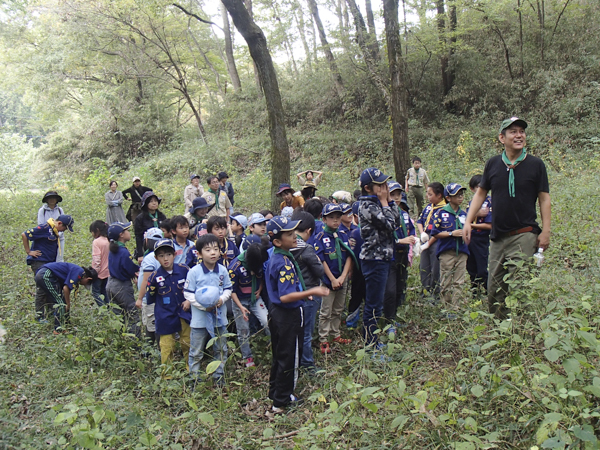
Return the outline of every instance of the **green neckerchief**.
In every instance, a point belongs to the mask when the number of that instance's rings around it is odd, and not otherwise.
[[[419,172],[420,168],[416,169],[413,168],[415,172],[416,176],[416,186],[419,187],[420,187]]]
[[[338,261],[338,268],[341,275],[342,271],[342,256],[341,247],[343,247],[352,257],[357,268],[358,266],[358,262],[354,253],[346,243],[338,236],[337,229],[332,229],[325,224],[323,230],[328,233],[332,234],[335,240],[335,246],[336,258]]]
[[[148,214],[151,219],[155,222],[156,222],[155,226],[158,226],[158,210],[156,210],[154,214],[153,214],[148,211]]]
[[[192,217],[196,219],[196,223],[199,224],[203,223],[202,222],[206,217],[206,215],[201,217],[200,217],[194,213],[192,216]]]
[[[442,208],[442,210],[448,212],[454,216],[455,218],[455,224],[458,230],[459,229],[463,229],[463,226],[459,219],[459,216],[462,211],[459,206],[458,212],[457,210],[456,212],[449,203]],[[460,248],[459,238],[455,238],[456,246],[456,255],[460,254],[459,253],[459,246]],[[460,238],[460,241],[463,242],[462,238]]]
[[[304,291],[306,291],[306,287],[304,279],[300,268],[297,262],[291,253],[278,247],[275,247],[274,252],[274,254],[280,254],[286,256],[291,260],[295,267],[296,272],[303,290]]]
[[[507,167],[507,169],[509,172],[509,179],[508,184],[510,197],[516,197],[514,175],[514,169],[525,159],[527,155],[526,148],[523,148],[521,155],[516,159],[513,164],[508,158],[505,150],[503,151],[502,156],[502,160]]]
[[[215,205],[218,210],[219,208],[219,198],[220,190],[215,191],[211,188],[209,188],[209,192],[215,195]]]
[[[257,289],[257,279],[256,275],[252,272],[250,271],[251,275],[252,289],[250,301],[250,302],[253,307],[256,303],[257,299],[255,293]],[[245,251],[239,254],[238,256],[238,260],[247,271],[249,271],[249,270],[246,263]]]
[[[400,214],[400,219],[401,227],[403,231],[403,235],[404,237],[408,237],[406,225],[403,216],[401,212]],[[394,235],[395,241],[397,241],[400,239],[397,234],[396,230],[395,229],[393,233]]]

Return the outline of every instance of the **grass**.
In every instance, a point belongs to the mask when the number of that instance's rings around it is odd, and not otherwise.
[[[162,379],[158,356],[144,358],[112,312],[97,308],[86,290],[77,294],[72,311],[76,333],[54,337],[49,328],[35,324],[33,316],[34,279],[25,266],[19,234],[33,223],[40,196],[24,192],[0,204],[0,219],[5,228],[0,238],[0,317],[7,333],[0,347],[0,448],[166,448],[170,449],[307,448],[458,448],[598,448],[600,423],[599,262],[599,213],[595,205],[599,184],[598,164],[591,158],[582,171],[578,160],[561,159],[561,166],[549,165],[553,211],[553,237],[542,270],[521,280],[526,286],[510,299],[519,313],[512,321],[496,322],[479,300],[466,300],[457,320],[444,320],[441,310],[418,299],[415,288],[419,285],[415,266],[410,271],[408,301],[397,313],[408,324],[388,346],[389,363],[380,363],[366,356],[357,333],[343,331],[355,340],[324,358],[315,348],[317,365],[323,369],[316,377],[300,376],[298,390],[306,403],[289,414],[270,418],[264,415],[270,404],[266,399],[270,359],[268,340],[259,336],[252,342],[258,367],[246,370],[234,340],[227,365],[227,388],[221,391],[207,382],[191,392],[181,363],[173,365],[169,379]],[[85,181],[74,177],[62,185],[63,208],[76,218],[75,231],[66,238],[66,260],[81,264],[90,263],[91,241],[87,228],[93,220],[104,217],[103,192],[106,175],[100,167]],[[421,152],[426,167],[440,181],[466,183],[471,173],[481,167],[485,153],[462,133],[454,157],[442,146],[432,145]],[[139,166],[121,176],[129,179],[136,169],[164,198],[161,208],[169,215],[181,212],[181,193],[186,182],[183,174],[158,179],[150,166]],[[268,176],[259,164],[245,173],[232,175],[241,209],[249,213],[259,208]],[[358,162],[334,169],[322,186],[324,193],[336,187],[352,187]],[[323,158],[315,144],[315,158]],[[389,169],[390,159],[381,162]]]

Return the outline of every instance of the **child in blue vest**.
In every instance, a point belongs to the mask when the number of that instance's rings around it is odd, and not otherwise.
[[[90,286],[97,278],[97,272],[91,267],[87,268],[81,267],[74,264],[61,262],[53,262],[43,265],[36,274],[35,279],[37,287],[45,294],[47,304],[53,305],[54,317],[54,334],[66,333],[65,326],[69,319],[71,294],[73,290],[77,289],[78,285]]]
[[[390,268],[385,292],[383,313],[386,321],[392,325],[388,330],[388,334],[393,340],[392,333],[395,337],[396,329],[396,319],[398,307],[401,305],[406,292],[408,273],[410,246],[416,241],[414,225],[407,211],[402,210],[400,214],[400,225],[395,231],[395,242],[393,258]],[[397,182],[393,181],[388,183],[391,197],[397,205],[402,205],[402,202],[406,203],[402,198],[403,187]]]
[[[176,250],[173,241],[169,239],[162,239],[156,245],[154,251],[155,257],[160,264],[159,268],[151,274],[147,284],[147,301],[149,305],[155,304],[154,312],[156,333],[159,337],[162,364],[166,364],[172,361],[176,340],[176,332],[180,337],[180,343],[186,366],[188,362],[190,343],[190,323],[191,319],[190,302],[185,299],[183,290],[189,270],[185,265],[174,263]]]
[[[126,247],[126,243],[131,240],[131,235],[129,230],[132,225],[131,222],[127,223],[115,222],[108,227],[108,239],[110,240],[109,251],[109,270],[110,276],[107,285],[107,292],[110,302],[119,306],[120,310],[115,309],[116,313],[124,315],[126,325],[130,333],[140,336],[139,317],[139,312],[136,306],[136,301],[132,282],[138,278],[139,266],[132,261],[130,252]],[[143,237],[139,240],[143,243]]]
[[[250,333],[250,319],[253,315],[259,321],[261,328],[265,329],[266,334],[269,335],[268,322],[268,313],[267,308],[261,296],[264,285],[263,280],[263,264],[268,260],[267,249],[259,243],[249,244],[247,249],[234,259],[229,266],[229,274],[232,285],[232,309],[235,320],[240,348],[246,367],[253,367],[255,364],[248,340]]]
[[[347,203],[343,203],[339,205],[342,210],[342,214],[341,223],[338,230],[341,232],[345,232],[349,237],[352,230],[356,229],[357,225],[354,222],[354,216],[353,209],[351,205]]]
[[[441,298],[450,308],[457,309],[462,293],[466,270],[466,264],[469,253],[468,247],[462,239],[466,213],[460,207],[464,199],[465,188],[456,183],[451,183],[444,189],[444,195],[448,203],[442,208],[437,210],[433,220],[434,224],[431,234],[431,242],[439,240],[437,247],[437,256],[440,262],[440,276]]]
[[[299,221],[291,221],[277,216],[270,220],[267,226],[267,231],[274,246],[273,254],[268,261],[265,277],[266,286],[271,304],[269,308],[271,339],[273,357],[269,385],[269,397],[273,402],[272,413],[282,413],[286,407],[298,403],[299,399],[294,395],[295,383],[297,376],[298,363],[302,356],[302,351],[304,320],[303,307],[305,301],[312,301],[310,296],[325,296],[329,294],[329,290],[325,287],[316,287],[305,290],[301,271],[290,250],[297,245],[295,230],[299,226]]]
[[[213,373],[215,384],[219,387],[225,386],[224,365],[228,354],[225,334],[227,325],[227,307],[223,304],[231,298],[232,284],[227,270],[223,265],[218,263],[220,257],[219,240],[214,234],[207,234],[199,237],[196,243],[197,249],[201,256],[201,262],[189,271],[187,277],[184,288],[184,297],[190,302],[192,309],[189,362],[189,368],[191,377],[199,382],[200,365],[206,344],[212,338],[216,338],[213,344],[214,359],[222,362]]]
[[[348,235],[337,231],[341,223],[342,209],[338,204],[331,203],[324,206],[322,215],[324,224],[323,230],[315,236],[314,245],[316,254],[322,262],[325,274],[322,281],[330,290],[330,294],[323,298],[319,318],[319,337],[321,354],[331,354],[329,339],[330,335],[334,344],[349,344],[352,340],[342,338],[340,331],[341,315],[344,309],[349,276],[353,266],[353,254],[348,244]]]
[[[467,270],[470,276],[472,289],[475,293],[479,292],[485,294],[487,293],[488,265],[492,216],[491,201],[491,197],[487,195],[481,207],[477,214],[475,222],[471,226],[472,229],[471,240],[469,244],[469,256],[467,262]],[[481,182],[482,175],[474,175],[469,182],[469,187],[474,194]],[[470,206],[466,209],[468,214]]]
[[[56,220],[50,217],[45,224],[28,230],[22,233],[22,238],[23,246],[27,255],[27,263],[31,268],[35,276],[40,268],[44,265],[51,262],[55,262],[60,251],[60,234],[68,229],[72,233],[74,220],[70,215],[60,215]],[[46,296],[41,288],[36,287],[35,307],[36,315],[36,319],[41,323],[46,323],[47,306],[46,301]]]

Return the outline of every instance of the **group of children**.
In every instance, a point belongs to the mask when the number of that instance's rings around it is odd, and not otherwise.
[[[94,221],[89,227],[93,237],[92,268],[84,268],[68,263],[55,263],[58,232],[72,229],[73,217],[63,216],[23,233],[23,242],[34,270],[43,308],[35,301],[39,320],[45,321],[48,303],[54,308],[56,333],[64,332],[68,316],[70,291],[78,284],[91,286],[93,296],[99,306],[107,304],[123,315],[129,332],[141,337],[140,318],[147,337],[152,343],[159,341],[162,364],[171,362],[178,339],[190,373],[195,380],[200,378],[200,366],[207,344],[211,340],[215,360],[221,362],[213,373],[214,382],[221,387],[225,383],[224,366],[228,352],[225,334],[234,323],[245,367],[255,365],[249,342],[250,333],[262,330],[271,340],[273,357],[269,390],[275,413],[298,401],[294,394],[298,366],[316,372],[312,348],[315,325],[322,355],[331,354],[333,346],[351,343],[341,332],[342,316],[349,290],[347,327],[357,327],[363,300],[363,336],[366,348],[377,358],[383,347],[375,331],[382,316],[390,325],[388,332],[395,333],[397,311],[406,295],[408,269],[420,243],[422,281],[426,293],[434,295],[441,290],[442,298],[451,305],[457,305],[469,253],[461,238],[465,214],[460,208],[465,190],[457,184],[428,183],[426,193],[429,202],[414,225],[403,187],[375,168],[368,168],[360,176],[360,199],[352,204],[315,197],[297,197],[288,184],[280,185],[282,216],[266,210],[247,216],[233,212],[230,217],[214,216],[207,219],[204,198],[195,199],[187,215],[155,220],[140,236],[136,229],[139,265],[133,261],[126,245],[131,238],[131,223]],[[476,247],[483,250],[490,214],[489,209],[477,219],[481,237]],[[468,265],[483,279],[483,257]],[[475,189],[479,181],[474,177],[470,188]],[[136,297],[133,284],[137,278],[138,292]],[[423,179],[423,169],[413,179]]]

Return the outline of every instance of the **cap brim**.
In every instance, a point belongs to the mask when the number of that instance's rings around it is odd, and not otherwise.
[[[292,231],[296,229],[299,225],[301,221],[302,220],[297,220],[295,221],[288,221],[288,222],[285,228],[280,229],[280,231],[284,232],[285,231]]]
[[[73,232],[73,228],[72,225],[68,225],[67,228],[70,232]]]
[[[393,177],[389,176],[382,175],[382,179],[381,179],[377,181],[373,180],[374,181],[370,181],[375,184],[383,184],[388,182],[388,181]]]
[[[63,200],[61,196],[59,195],[52,195],[54,194],[50,195],[44,196],[42,201],[44,204],[47,200],[49,198],[53,197],[57,198],[57,202],[62,202]]]

